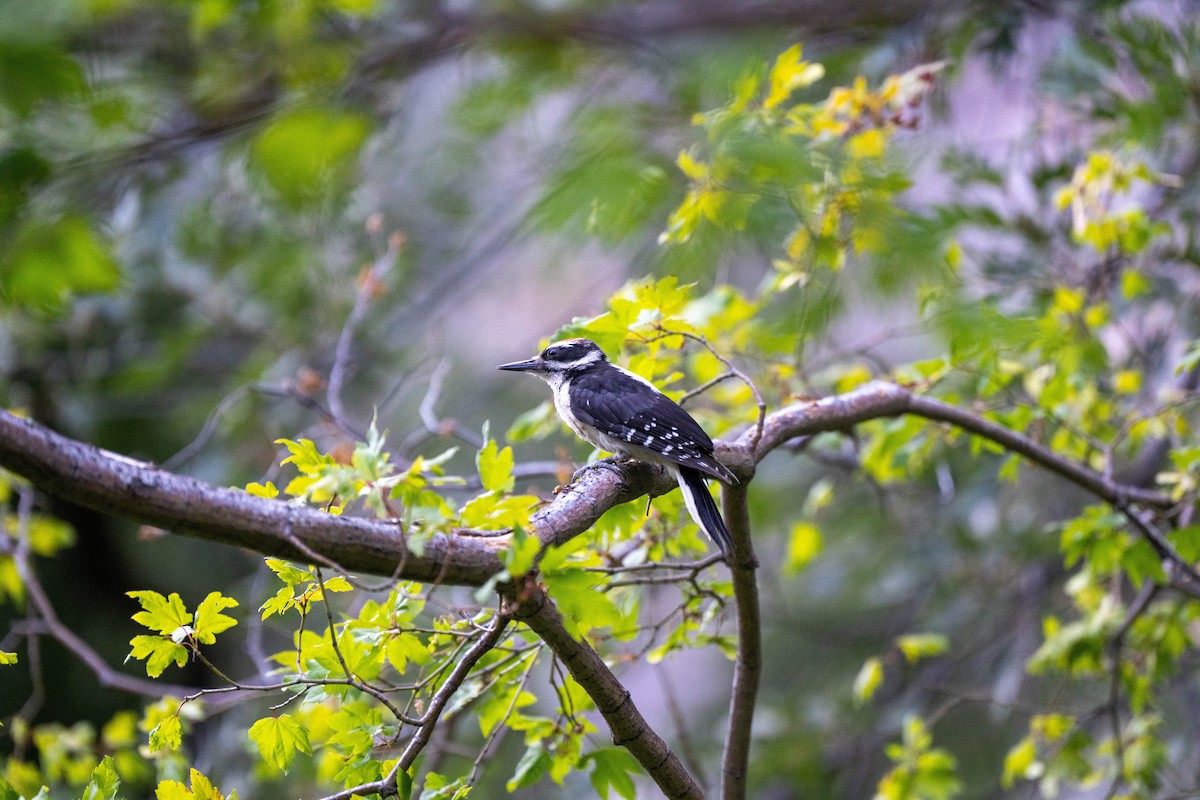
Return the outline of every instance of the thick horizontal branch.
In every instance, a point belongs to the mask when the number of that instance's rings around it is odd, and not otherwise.
[[[503,568],[498,553],[507,543],[504,537],[472,536],[469,531],[431,536],[420,557],[406,549],[402,532],[391,522],[333,515],[216,486],[66,438],[32,421],[0,411],[0,466],[24,476],[45,492],[100,511],[202,539],[248,548],[261,554],[306,561],[318,556],[346,570],[408,579],[480,586]],[[717,456],[744,479],[769,452],[795,437],[850,427],[867,420],[910,413],[950,424],[991,440],[1116,505],[1135,504],[1164,510],[1174,504],[1167,494],[1118,483],[980,415],[885,383],[871,383],[848,393],[789,406],[768,416],[757,445],[751,429],[731,443],[718,442]],[[590,529],[604,512],[621,503],[671,491],[675,484],[659,467],[634,463],[614,470],[591,470],[532,516],[533,531],[547,545],[559,545]]]
[[[752,459],[757,462],[773,449],[798,436],[845,429],[854,424],[872,419],[910,414],[950,424],[975,435],[990,440],[1094,494],[1100,499],[1118,506],[1131,503],[1162,509],[1171,507],[1176,503],[1165,493],[1117,482],[1084,465],[1060,455],[1050,448],[1025,435],[994,422],[975,412],[915,393],[894,384],[874,381],[847,393],[809,402],[793,404],[769,416]],[[742,435],[734,446],[749,449],[753,444],[752,431]]]
[[[311,562],[313,553],[352,571],[458,584],[481,585],[502,568],[496,550],[503,545],[487,539],[436,534],[427,542],[421,557],[407,550],[401,532],[395,523],[330,514],[280,501],[256,497],[239,490],[218,487],[64,437],[36,423],[0,411],[0,465],[24,477],[44,491],[80,505],[189,536],[241,547],[266,555]]]

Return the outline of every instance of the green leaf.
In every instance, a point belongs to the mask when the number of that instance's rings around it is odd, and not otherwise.
[[[87,80],[79,64],[69,56],[66,48],[22,40],[28,32],[23,29],[21,38],[10,38],[16,31],[5,31],[8,35],[0,52],[0,102],[21,117],[30,116],[47,101],[77,97],[87,88]],[[44,16],[52,18],[56,15],[52,12],[43,11]]]
[[[149,737],[149,746],[152,751],[166,750],[175,751],[182,745],[182,724],[178,714],[172,714],[162,718],[158,724],[151,731]]]
[[[431,772],[425,775],[424,789],[418,800],[460,800],[467,797],[472,787],[466,783],[466,778],[461,777],[451,781],[436,772]]]
[[[288,772],[298,751],[311,756],[312,751],[307,731],[301,723],[286,713],[279,716],[260,719],[249,729],[249,736],[255,743],[265,762],[283,772]]]
[[[882,660],[877,657],[871,657],[865,660],[854,681],[853,688],[853,695],[856,703],[860,705],[870,701],[883,681],[884,673]]]
[[[137,600],[144,609],[132,616],[133,620],[161,634],[169,636],[192,622],[192,615],[188,613],[178,594],[173,592],[167,598],[154,591],[127,591],[127,596]]]
[[[823,540],[819,529],[813,524],[802,521],[794,524],[790,535],[787,555],[783,563],[783,573],[789,575],[794,575],[800,571],[823,550]]]
[[[1176,530],[1171,533],[1169,538],[1175,546],[1180,556],[1186,561],[1194,563],[1200,560],[1200,525],[1190,525]]]
[[[178,666],[183,667],[188,661],[188,651],[186,647],[160,635],[140,635],[133,638],[130,643],[132,647],[129,657],[146,661],[146,669],[149,677],[156,678],[173,662]]]
[[[16,234],[6,258],[0,261],[0,299],[6,304],[28,307],[49,312],[58,312],[74,294],[109,293],[119,286],[121,273],[107,246],[83,219],[75,217],[66,217],[54,223],[29,223]]]
[[[535,536],[530,536],[521,528],[516,528],[512,535],[509,548],[505,553],[505,564],[510,575],[514,577],[519,577],[529,572],[533,567],[541,547],[541,541]]]
[[[22,800],[22,798],[7,780],[3,774],[0,774],[0,800]]]
[[[13,665],[18,663],[18,657],[16,653],[4,651],[0,651],[0,665]]]
[[[511,793],[517,789],[529,786],[537,782],[548,770],[552,764],[552,759],[541,741],[537,741],[527,749],[518,764],[513,776],[506,784],[507,790]]]
[[[606,592],[600,590],[605,580],[602,575],[577,569],[566,569],[541,576],[548,592],[558,606],[568,629],[575,637],[594,628],[616,626],[622,621],[622,615]]]
[[[540,439],[559,430],[561,424],[552,403],[546,401],[516,417],[505,434],[506,440],[516,443],[527,441],[531,439]]]
[[[910,634],[901,636],[896,639],[896,644],[902,652],[909,663],[914,663],[922,658],[937,655],[943,653],[948,649],[949,643],[945,636],[938,634]]]
[[[1001,782],[1002,788],[1009,789],[1018,780],[1037,778],[1041,775],[1042,765],[1036,760],[1036,747],[1032,737],[1027,736],[1011,749],[1005,757]]]
[[[216,635],[236,625],[237,621],[231,617],[220,613],[223,609],[239,606],[235,599],[221,595],[219,592],[211,592],[201,603],[196,611],[194,628],[196,639],[203,644],[214,644]]]
[[[363,116],[331,108],[300,108],[279,115],[259,133],[251,148],[251,164],[285,203],[293,207],[300,207],[321,200],[332,190],[339,189],[351,176],[358,152],[370,132],[370,122]]]
[[[484,447],[478,452],[476,462],[480,477],[485,490],[502,493],[511,491],[514,486],[513,468],[514,464],[514,457],[511,447],[506,447],[499,451],[495,440],[488,440]]]
[[[490,735],[495,728],[503,722],[508,715],[523,707],[533,704],[537,699],[531,694],[522,690],[518,696],[516,686],[511,686],[503,691],[494,691],[486,695],[479,708],[478,717],[481,731],[484,736]]]
[[[92,778],[83,791],[82,800],[115,800],[120,784],[120,780],[111,756],[106,755],[92,772]]]
[[[623,748],[608,748],[587,754],[580,761],[580,766],[584,767],[590,761],[593,765],[590,775],[590,782],[600,798],[608,798],[610,789],[626,800],[636,800],[636,787],[631,776],[641,771],[639,765],[630,753]]]

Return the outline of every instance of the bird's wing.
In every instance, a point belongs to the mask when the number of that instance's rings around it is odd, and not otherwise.
[[[639,449],[653,454],[657,459],[691,467],[712,477],[728,482],[735,482],[734,476],[713,457],[713,442],[695,420],[681,407],[651,385],[630,373],[614,367],[601,372],[585,373],[572,379],[570,391],[572,413],[583,422],[592,426],[611,439],[629,445],[633,455]]]

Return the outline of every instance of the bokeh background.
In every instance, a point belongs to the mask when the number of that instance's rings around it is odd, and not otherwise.
[[[952,238],[967,256],[966,291],[1021,307],[1042,288],[1096,267],[1070,239],[1070,216],[1053,201],[1084,154],[1100,146],[1136,154],[1179,185],[1149,186],[1131,200],[1174,228],[1157,261],[1170,281],[1125,316],[1111,352],[1135,353],[1148,383],[1167,383],[1195,327],[1200,5],[1190,1],[976,0],[874,3],[863,0],[486,2],[474,0],[7,0],[0,7],[0,400],[75,438],[228,486],[277,476],[278,437],[312,437],[330,450],[354,439],[320,413],[347,320],[354,318],[340,397],[359,434],[375,414],[401,452],[437,452],[490,421],[494,433],[545,399],[543,386],[494,371],[494,364],[527,356],[572,317],[599,314],[608,295],[631,278],[672,275],[705,289],[721,282],[752,290],[772,277],[775,242],[755,230],[700,235],[686,247],[663,247],[658,239],[688,186],[675,156],[703,138],[692,117],[728,102],[736,81],[799,41],[827,76],[806,91],[814,100],[864,74],[871,83],[924,62],[948,62],[890,156],[911,183],[898,202],[917,219],[906,251],[865,257],[842,272],[836,293],[795,290],[779,313],[818,392],[834,388],[821,369],[851,362],[873,371],[942,352],[944,333],[920,318],[915,287]],[[766,671],[752,760],[756,798],[869,797],[888,763],[882,753],[907,711],[923,710],[958,759],[967,798],[998,797],[1003,754],[1027,729],[1024,698],[1054,695],[1054,680],[1031,682],[1024,666],[1041,641],[1041,611],[1058,603],[1065,573],[1049,523],[1075,515],[1084,500],[1051,480],[997,484],[995,464],[962,454],[938,465],[922,483],[882,488],[859,474],[852,459],[798,451],[764,463],[752,493],[766,622]],[[260,559],[52,502],[51,511],[74,529],[74,544],[38,567],[62,618],[119,669],[134,631],[126,590],[148,588],[197,598],[218,587],[253,606],[265,596]],[[712,648],[621,670],[654,726],[687,744],[715,776],[731,665]],[[89,670],[47,639],[41,653],[44,697],[26,670],[6,672],[0,684],[0,754],[13,752],[12,717],[30,711],[36,723],[101,724],[141,700],[99,686]],[[258,709],[228,711],[202,727],[188,747],[214,780],[251,798],[286,790],[256,787],[245,727]],[[823,550],[798,574],[781,571],[796,515],[828,484],[850,498],[821,520]],[[899,632],[936,629],[954,643],[952,654],[908,669],[892,644]],[[582,460],[587,450],[563,432],[517,446],[519,461]],[[854,705],[851,685],[865,658],[882,654],[892,667],[875,705]],[[521,749],[515,740],[502,747],[475,798],[499,797]],[[582,796],[587,780],[521,790],[524,797]],[[1172,714],[1200,719],[1200,696],[1183,680]],[[12,602],[0,604],[0,633],[21,616]],[[220,654],[236,670],[243,641]],[[1172,747],[1195,753],[1194,735],[1182,734]],[[176,680],[210,680],[194,665]]]

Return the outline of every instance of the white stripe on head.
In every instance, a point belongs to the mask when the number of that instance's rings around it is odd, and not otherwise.
[[[571,370],[597,363],[606,359],[604,352],[592,341],[580,338],[562,340],[551,344],[542,352],[541,357],[548,365],[553,365],[553,369]],[[582,355],[571,360],[566,360],[574,352],[582,351]]]

